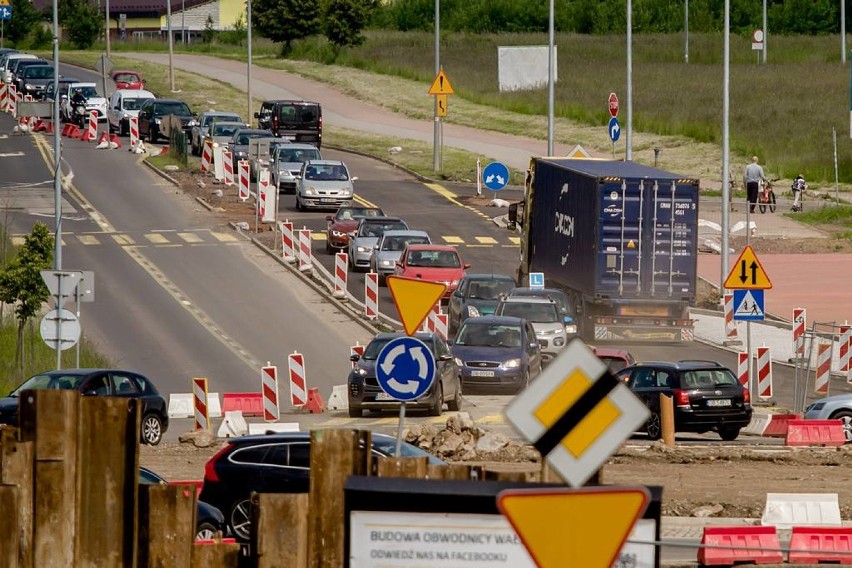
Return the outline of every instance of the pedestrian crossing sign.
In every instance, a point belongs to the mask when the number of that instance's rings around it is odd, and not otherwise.
[[[765,320],[764,299],[764,290],[733,289],[734,320],[748,321]]]

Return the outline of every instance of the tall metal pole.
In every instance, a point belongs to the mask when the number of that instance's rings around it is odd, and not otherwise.
[[[182,0],[181,5],[181,20],[182,40],[182,44],[186,46],[186,36],[185,13],[185,0]]]
[[[549,32],[548,55],[548,114],[547,137],[547,156],[555,156],[554,143],[554,119],[555,97],[555,37],[554,14],[554,0],[549,0]]]
[[[626,160],[631,161],[633,157],[632,154],[632,108],[633,104],[632,95],[632,6],[632,0],[627,0],[627,78],[626,121]]]
[[[105,49],[107,57],[111,56],[110,29],[110,5],[109,0],[105,0],[105,18],[106,22],[105,35]],[[105,96],[106,96],[106,91],[104,92]]]
[[[176,91],[175,85],[173,61],[173,41],[172,32],[171,9],[171,0],[166,0],[167,8],[167,25],[168,41],[169,63],[169,83],[171,93]]]
[[[762,56],[762,63],[765,64],[767,63],[767,55],[768,33],[767,8],[767,0],[763,0],[762,5],[762,22],[764,39],[763,43]]]
[[[435,97],[434,106],[433,156],[433,168],[435,172],[440,171],[440,147],[441,143],[440,134],[440,118],[438,115],[437,97]],[[434,40],[435,44],[435,51],[434,55],[435,61],[435,75],[437,76],[441,69],[440,60],[440,0],[435,0],[435,12],[434,16],[435,36]]]
[[[684,30],[685,34],[684,41],[684,62],[687,63],[689,62],[689,0],[685,0],[684,15]]]
[[[846,62],[846,25],[845,4],[846,0],[840,0],[840,9],[841,47],[842,63],[845,64]]]
[[[720,288],[724,289],[724,282],[728,274],[729,254],[729,214],[731,201],[729,175],[729,88],[730,78],[729,74],[730,60],[730,0],[725,0],[724,7],[723,72],[723,152],[721,234],[721,271]],[[745,230],[750,231],[749,226]]]
[[[252,120],[252,52],[252,17],[251,0],[247,0],[247,85],[247,108],[248,110],[247,119],[250,124]]]
[[[62,199],[61,176],[61,147],[59,113],[60,98],[59,93],[59,31],[58,0],[53,0],[53,52],[54,86],[53,123],[54,131],[54,188],[55,210],[55,244],[53,268],[58,271],[62,269]],[[56,368],[61,369],[61,352],[59,340],[57,339]],[[58,281],[59,285],[56,310],[61,310],[61,276]],[[61,335],[57,333],[57,338]]]

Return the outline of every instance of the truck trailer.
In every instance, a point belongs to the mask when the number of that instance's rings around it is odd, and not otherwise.
[[[525,184],[524,201],[510,205],[508,228],[520,231],[520,260],[517,281],[526,283],[530,273],[543,273],[546,285],[564,289],[575,308],[580,333],[586,340],[609,341],[681,342],[694,340],[693,322],[689,315],[689,307],[694,304],[696,292],[699,180],[633,162],[545,157],[532,159]]]

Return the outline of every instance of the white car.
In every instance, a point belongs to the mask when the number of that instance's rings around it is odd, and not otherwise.
[[[354,182],[359,178],[350,176],[349,170],[343,162],[335,160],[307,160],[302,166],[299,179],[296,188],[296,207],[300,211],[310,208],[336,209],[350,203],[354,196]]]
[[[98,93],[95,82],[82,82],[69,85],[69,98],[63,97],[61,108],[61,114],[67,122],[73,115],[72,110],[71,99],[79,88],[83,93],[86,98],[86,111],[97,111],[98,115],[98,122],[107,122],[107,110],[108,104],[107,99]]]
[[[36,55],[25,53],[14,53],[6,56],[3,65],[2,69],[0,69],[0,77],[3,83],[9,84],[13,82],[12,74],[9,68],[12,62],[19,59],[37,59]]]
[[[117,131],[120,135],[124,135],[129,132],[129,122],[130,118],[138,116],[139,108],[144,100],[156,98],[154,94],[146,90],[139,90],[119,89],[112,94],[107,112],[107,118],[109,125],[110,131]]]

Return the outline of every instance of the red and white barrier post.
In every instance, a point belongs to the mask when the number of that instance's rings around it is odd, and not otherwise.
[[[285,220],[284,222],[280,222],[279,225],[281,231],[282,245],[282,257],[285,262],[291,263],[295,261],[296,255],[293,228],[293,223]]]
[[[374,319],[378,317],[379,308],[378,303],[378,274],[374,272],[370,272],[365,275],[365,316],[369,319]]]
[[[278,192],[270,187],[270,171],[266,168],[262,168],[258,174],[258,184],[260,199],[263,199],[263,207],[261,215],[261,222],[266,223],[274,223],[276,219],[276,208],[277,206],[276,199]]]
[[[238,196],[240,200],[244,202],[250,198],[250,163],[246,160],[240,160],[238,163]],[[203,161],[203,154],[202,156],[202,163]]]
[[[138,144],[139,140],[139,136],[138,117],[130,117],[129,122],[130,148],[130,150],[134,150]]]
[[[98,127],[98,115],[97,111],[90,111],[89,114],[88,127],[86,132],[85,141],[94,141],[97,139]]]
[[[852,326],[846,325],[841,325],[839,331],[840,331],[839,340],[839,372],[848,372],[850,369],[850,351],[852,340]]]
[[[233,158],[233,154],[231,150],[227,149],[223,149],[224,182],[226,186],[230,187],[234,185],[234,179]]]
[[[9,92],[8,94],[6,111],[11,114],[15,117],[17,117],[17,109],[18,95],[16,86],[13,84],[9,84]]]
[[[193,378],[194,410],[194,430],[209,430],[210,423],[209,418],[208,393],[208,383],[207,378]]]
[[[815,393],[829,395],[829,389],[832,353],[833,342],[826,342],[817,340],[817,364],[815,374]]]
[[[289,379],[291,399],[291,405],[295,407],[300,407],[307,403],[307,390],[306,383],[305,364],[303,355],[297,352],[288,356]]]
[[[764,346],[762,347],[757,347],[757,365],[758,387],[758,396],[762,399],[769,399],[773,397],[772,380],[772,365],[770,348]]]
[[[725,338],[726,342],[738,342],[738,330],[734,316],[734,310],[733,293],[724,293],[724,310],[725,332]]]
[[[212,169],[211,165],[213,158],[213,146],[211,140],[204,140],[202,145],[201,162],[200,168],[202,173],[210,173]]]
[[[0,112],[6,112],[8,103],[8,86],[4,83],[0,82]]]
[[[444,339],[448,339],[448,314],[438,313],[435,317],[433,328],[434,332],[436,333]]]
[[[343,252],[338,252],[335,256],[334,290],[334,297],[342,298],[346,296],[348,276],[347,268],[348,266],[348,254]]]
[[[366,347],[357,342],[354,346],[350,346],[350,357],[357,355],[362,358]],[[357,366],[357,364],[355,361],[351,361],[351,365],[353,368]]]
[[[738,380],[744,388],[749,389],[750,370],[749,367],[749,354],[746,352],[738,352],[737,355],[738,359],[737,374]]]
[[[278,380],[277,373],[277,367],[267,362],[267,366],[261,368],[263,414],[265,422],[277,422],[280,417]]]
[[[299,270],[305,272],[312,269],[311,231],[305,228],[298,230],[298,248]]]
[[[805,357],[805,340],[806,318],[806,308],[795,308],[793,315],[793,326],[792,330],[793,338],[793,343],[794,359],[803,358]]]

